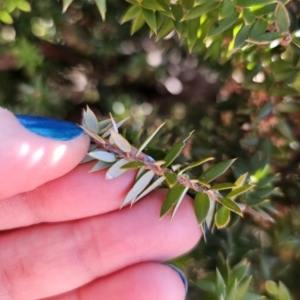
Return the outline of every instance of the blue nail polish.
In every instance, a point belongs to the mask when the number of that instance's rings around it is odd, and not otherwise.
[[[171,264],[165,264],[168,266],[178,273],[178,274],[183,282],[185,288],[185,292],[187,295],[188,289],[188,281],[185,275],[180,269],[175,266]]]
[[[19,121],[24,127],[30,131],[42,136],[56,140],[67,141],[75,138],[84,133],[84,132],[80,127],[73,123],[61,120],[54,119],[36,116],[22,115],[15,115]]]

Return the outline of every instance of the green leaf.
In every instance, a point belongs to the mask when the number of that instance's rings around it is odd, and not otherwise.
[[[214,157],[209,157],[204,159],[203,159],[190,164],[182,169],[178,174],[181,174],[192,168],[199,166],[205,163],[214,159]]]
[[[105,178],[107,180],[115,178],[121,176],[123,174],[127,171],[126,169],[122,169],[122,165],[123,166],[128,163],[128,160],[123,158],[117,161],[110,167],[106,173]]]
[[[270,296],[276,297],[277,296],[279,291],[278,288],[277,284],[274,281],[268,280],[265,283],[265,288],[267,292]]]
[[[16,4],[19,9],[25,12],[29,12],[31,11],[31,7],[30,3],[29,3],[26,1],[18,1]]]
[[[136,161],[132,161],[134,162],[130,162],[122,166],[122,169],[127,170],[140,168],[144,166],[144,163]]]
[[[150,28],[156,33],[157,29],[156,23],[156,19],[154,11],[152,10],[147,9],[143,8],[142,11],[144,18],[144,19]]]
[[[111,163],[106,162],[102,161],[98,161],[92,168],[89,172],[93,172],[108,168],[111,166]]]
[[[229,198],[235,197],[242,194],[251,189],[254,187],[255,187],[255,185],[250,184],[240,187],[238,187],[234,189],[228,194],[227,195],[226,197]]]
[[[255,21],[255,17],[253,13],[253,11],[252,13],[249,9],[245,8],[243,10],[243,18],[245,22],[245,25],[250,25],[254,23]]]
[[[247,7],[251,7],[257,5],[261,5],[261,6],[272,3],[277,2],[276,0],[236,0],[236,6]]]
[[[279,287],[278,300],[293,300],[293,299],[290,294],[288,290],[284,284],[280,281],[279,282]]]
[[[116,161],[116,158],[114,154],[112,153],[107,152],[103,150],[94,150],[96,151],[89,152],[88,155],[98,160],[100,160],[106,162],[112,162]]]
[[[145,22],[142,11],[140,11],[133,21],[131,27],[131,35],[132,35],[136,32],[143,26]]]
[[[165,124],[165,122],[163,123],[149,136],[139,148],[136,154],[137,157],[144,149],[154,137],[157,133]]]
[[[188,44],[189,50],[190,52],[193,48],[196,42],[197,38],[197,34],[200,24],[198,19],[193,19],[188,21]]]
[[[242,212],[240,208],[236,203],[231,200],[227,198],[223,198],[222,197],[218,198],[218,201],[224,206],[230,210],[236,213],[241,216],[243,216]]]
[[[156,0],[156,1],[162,9],[161,13],[162,13],[167,16],[173,19],[174,19],[174,17],[169,7],[165,2],[164,0]]]
[[[157,37],[157,41],[163,38],[169,34],[174,28],[174,24],[172,19],[167,19],[167,20],[163,25],[159,31]]]
[[[182,3],[185,9],[188,10],[192,8],[194,6],[195,0],[182,0]]]
[[[167,214],[182,198],[185,194],[185,187],[179,183],[178,183],[174,185],[168,192],[161,208],[160,215],[161,218]]]
[[[88,135],[96,141],[101,142],[99,143],[103,143],[105,142],[103,138],[94,132],[90,130],[83,126],[80,126]]]
[[[224,228],[229,222],[230,220],[230,212],[226,207],[222,206],[217,211],[215,215],[215,223],[218,229]]]
[[[186,142],[190,137],[192,135],[193,131],[183,137],[169,150],[167,154],[164,158],[165,163],[163,165],[164,168],[167,168],[176,158],[184,147]]]
[[[172,212],[171,218],[172,220],[175,215],[180,205],[183,200],[183,199],[187,192],[189,188],[190,187],[185,187],[182,193],[181,194],[181,195],[175,206],[174,210]]]
[[[260,18],[253,24],[251,30],[249,34],[249,39],[255,39],[257,35],[258,36],[264,34],[266,32],[268,23],[267,22],[267,21],[261,18]]]
[[[238,299],[236,297],[236,294],[238,284],[236,279],[234,283],[231,287],[225,298],[225,300],[234,300]]]
[[[299,113],[300,111],[300,105],[299,103],[291,102],[283,102],[276,105],[275,109],[280,112],[283,113]]]
[[[251,38],[248,38],[247,42],[259,45],[265,45],[269,44],[273,41],[279,39],[280,39],[281,36],[280,33],[274,32],[266,32],[266,33],[259,35],[256,36]]]
[[[162,176],[157,179],[138,196],[134,201],[134,203],[136,202],[148,194],[153,190],[162,184],[162,182],[166,179],[164,178],[166,177]]]
[[[194,208],[195,212],[198,222],[198,224],[202,224],[205,220],[208,214],[210,206],[210,201],[208,195],[204,193],[197,193],[195,198],[194,201]]]
[[[225,292],[225,288],[226,288],[224,280],[219,270],[217,268],[216,271],[216,289],[217,295],[225,297],[224,296]]]
[[[230,274],[229,279],[229,285],[232,285],[236,279],[237,280],[239,281],[237,282],[241,282],[244,278],[246,274],[248,269],[249,269],[249,262],[245,261],[241,261],[239,264],[235,265],[233,269]]]
[[[212,224],[213,219],[216,205],[216,201],[210,199],[210,204],[209,211],[206,218],[205,223],[206,221],[207,228],[210,228]]]
[[[118,133],[113,130],[111,130],[111,136],[113,140],[119,149],[120,149],[126,153],[130,153],[132,149],[131,145],[130,144],[122,135]]]
[[[238,13],[235,11],[228,17],[223,19],[217,23],[214,24],[209,31],[207,37],[212,37],[222,33],[228,29],[237,21],[238,17]]]
[[[91,109],[87,106],[86,110],[83,110],[83,126],[84,126],[88,129],[96,133],[98,133],[100,128],[99,125],[99,123],[96,116]]]
[[[246,40],[248,37],[250,30],[252,26],[250,25],[244,25],[239,31],[236,36],[234,42],[234,50],[236,50],[240,48],[244,45]]]
[[[224,173],[233,163],[236,159],[232,159],[230,160],[224,161],[213,166],[208,169],[199,177],[199,181],[202,181],[206,183],[209,183]]]
[[[150,182],[152,179],[155,173],[151,170],[149,170],[139,178],[132,188],[123,200],[122,207],[129,203],[130,202],[134,202],[135,198],[143,191]]]
[[[235,5],[233,1],[231,0],[223,0],[221,4],[221,5],[219,13],[219,19],[222,19],[228,17],[234,13],[236,12],[235,9]]]
[[[161,6],[156,2],[158,1],[148,0],[142,0],[141,2],[140,0],[140,5],[144,8],[148,9],[149,10],[154,10],[154,11],[158,10],[160,10],[158,11],[163,10]]]
[[[222,184],[218,184],[211,187],[214,190],[222,190],[231,189],[235,187],[236,187],[236,185],[232,183],[220,183]]]
[[[251,276],[249,277],[241,283],[239,285],[237,289],[237,291],[236,295],[237,299],[245,299],[247,298],[242,298],[247,291],[249,287],[252,277]]]
[[[173,173],[165,172],[164,175],[169,186],[169,187],[173,187],[178,181],[177,179],[177,175]]]
[[[243,186],[248,176],[248,172],[246,172],[246,173],[242,175],[235,181],[235,185],[238,187]]]
[[[94,0],[96,4],[101,15],[103,21],[105,21],[106,9],[107,11],[106,4],[106,0]]]
[[[290,23],[290,19],[288,11],[285,6],[280,2],[279,1],[275,10],[274,17],[275,15],[275,24],[277,31],[283,34],[285,34],[289,32]]]
[[[67,9],[71,4],[74,0],[62,0],[63,4],[63,12],[64,14]]]
[[[4,23],[8,24],[12,24],[13,22],[13,20],[10,14],[5,10],[0,10],[0,20]]]
[[[218,1],[216,1],[210,0],[212,1],[207,1],[205,4],[196,6],[194,7],[190,10],[183,16],[182,21],[190,20],[193,19],[198,18],[203,15],[209,12],[218,6]]]
[[[137,16],[141,11],[141,7],[136,5],[132,5],[125,13],[122,18],[121,24],[122,24],[137,17]]]

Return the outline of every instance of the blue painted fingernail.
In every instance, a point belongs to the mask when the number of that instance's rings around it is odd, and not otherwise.
[[[188,289],[188,281],[185,275],[180,269],[175,266],[171,264],[165,264],[168,266],[178,273],[178,274],[183,282],[185,288],[185,292],[187,295]]]
[[[37,116],[21,115],[16,115],[17,118],[22,125],[27,129],[32,132],[44,137],[50,138],[56,140],[67,141],[75,138],[84,133],[84,132],[80,127],[73,123],[61,120],[54,119]]]

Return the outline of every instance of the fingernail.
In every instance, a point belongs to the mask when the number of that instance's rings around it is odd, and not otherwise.
[[[178,273],[178,274],[180,277],[184,285],[185,289],[185,290],[186,295],[188,291],[188,281],[185,275],[180,269],[175,266],[171,264],[165,264],[168,266]]]
[[[22,125],[27,129],[32,132],[44,137],[50,138],[56,140],[67,141],[75,138],[84,133],[84,132],[80,127],[73,123],[61,120],[54,119],[37,116],[21,115],[16,115],[17,118]]]

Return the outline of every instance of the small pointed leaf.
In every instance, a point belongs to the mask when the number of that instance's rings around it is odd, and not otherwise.
[[[234,13],[233,13],[229,16],[228,17],[221,20],[217,23],[212,26],[209,31],[207,37],[213,37],[217,35],[222,33],[231,27],[237,20],[239,15],[238,14],[235,10]]]
[[[131,27],[131,35],[132,35],[136,32],[143,26],[145,22],[142,11],[140,11],[133,21]]]
[[[236,213],[241,216],[243,216],[242,212],[240,208],[236,203],[231,200],[227,198],[218,198],[219,202],[224,206],[230,210]]]
[[[143,8],[142,11],[144,18],[146,22],[150,28],[155,33],[156,33],[157,27],[156,23],[156,19],[154,11],[152,10],[147,9]]]
[[[63,13],[65,13],[67,9],[71,4],[74,0],[63,0]]]
[[[103,138],[107,138],[110,134],[110,130],[115,127],[116,128],[118,128],[116,129],[120,128],[129,118],[130,117],[126,118],[116,123],[115,123],[114,119],[113,121],[115,125],[113,126],[112,120],[110,118],[110,125],[109,125],[105,128],[99,131],[99,132]],[[118,130],[114,130],[117,132],[118,132]]]
[[[122,169],[121,169],[123,165],[127,164],[128,162],[129,161],[123,158],[116,162],[110,167],[106,173],[105,178],[106,179],[112,179],[120,176],[126,172],[128,170]]]
[[[208,169],[199,177],[199,181],[202,181],[206,183],[209,183],[224,173],[233,163],[236,159],[232,159],[230,160],[224,161],[217,164]]]
[[[111,136],[115,143],[118,147],[120,149],[126,153],[130,153],[132,149],[131,145],[130,144],[122,135],[118,133],[113,130],[111,130]]]
[[[92,168],[89,172],[93,172],[105,169],[110,167],[111,165],[111,163],[109,163],[102,161],[98,161]]]
[[[174,173],[165,172],[164,175],[169,186],[169,187],[173,187],[178,181],[177,179],[177,175]]]
[[[190,137],[192,135],[193,131],[183,137],[169,150],[167,154],[164,158],[165,163],[162,167],[167,168],[176,158],[184,147],[186,142]]]
[[[162,183],[165,179],[165,177],[163,176],[161,176],[150,185],[136,198],[134,202],[136,202],[148,194],[153,190],[162,184]]]
[[[208,213],[205,221],[208,228],[211,228],[212,223],[215,210],[216,202],[216,201],[209,199],[210,201],[209,211]]]
[[[126,12],[123,16],[122,19],[121,23],[123,24],[124,23],[135,18],[139,13],[141,11],[141,7],[136,5],[132,5]]]
[[[279,282],[279,287],[278,300],[293,300],[293,299],[290,294],[286,286],[280,281]]]
[[[171,219],[173,219],[179,207],[183,200],[183,199],[187,192],[189,188],[190,187],[185,187],[181,194],[179,199],[176,204],[174,210],[172,212]]]
[[[80,126],[88,135],[96,141],[97,141],[101,143],[105,143],[105,140],[100,136],[94,132],[90,130],[83,126]]]
[[[225,299],[226,300],[234,300],[238,299],[236,298],[236,294],[238,283],[236,279],[234,282],[234,283],[229,290],[229,291],[226,296]]]
[[[212,186],[212,189],[217,190],[222,190],[231,189],[235,187],[236,187],[236,185],[232,183],[222,183],[220,184],[219,184]]]
[[[106,127],[110,124],[111,120],[109,119],[105,119],[107,120],[100,121],[99,124],[99,132],[100,134],[100,130],[104,129]]]
[[[198,222],[198,224],[202,224],[205,220],[208,214],[210,206],[210,201],[208,195],[204,193],[197,193],[195,198],[194,201],[194,208],[195,212]]]
[[[165,37],[174,29],[174,25],[173,20],[169,18],[163,25],[159,31],[157,37],[156,41],[157,41]]]
[[[236,187],[238,187],[243,186],[246,181],[246,180],[248,176],[248,172],[246,172],[246,173],[240,176],[235,182]]]
[[[222,206],[217,211],[215,215],[215,223],[218,229],[224,228],[229,222],[230,220],[230,211],[226,207]]]
[[[107,11],[106,4],[106,0],[94,0],[96,4],[101,15],[103,21],[105,21],[106,9]]]
[[[166,4],[165,0],[156,0],[156,1],[162,9],[161,13],[162,13],[170,18],[174,19],[174,17],[168,5]]]
[[[93,158],[88,155],[86,155],[82,161],[79,163],[81,164],[89,162],[94,160],[94,158]]]
[[[235,197],[242,194],[251,189],[256,185],[249,184],[247,185],[233,189],[226,197],[229,198]]]
[[[181,170],[178,174],[181,174],[190,169],[196,167],[205,163],[209,161],[214,159],[214,157],[209,157],[204,159],[203,159],[196,162],[190,164]]]
[[[148,144],[153,138],[157,133],[164,125],[166,123],[162,123],[153,133],[149,136],[139,148],[136,154],[136,156],[140,156],[139,155]]]
[[[176,185],[169,190],[166,196],[166,198],[161,208],[160,217],[162,217],[166,215],[181,199],[185,194],[184,191],[185,191],[185,187],[179,183],[177,183]]]
[[[123,168],[121,169],[127,170],[140,168],[144,166],[145,164],[141,162],[135,161],[131,162],[129,162],[121,167]]]
[[[112,153],[107,152],[103,150],[94,150],[96,151],[89,152],[88,155],[96,159],[106,162],[112,162],[116,161],[116,158],[114,154]]]
[[[215,1],[211,0],[213,1],[208,1],[204,4],[200,5],[194,7],[190,10],[183,16],[182,21],[190,20],[193,19],[198,18],[204,14],[205,14],[211,11],[212,10],[219,4],[218,1]]]
[[[134,201],[137,196],[143,191],[150,182],[152,179],[155,173],[153,171],[149,170],[139,178],[127,195],[123,201],[122,206],[124,206],[129,203]]]
[[[86,110],[83,111],[83,126],[84,126],[88,129],[94,132],[94,133],[98,133],[100,128],[99,125],[99,123],[96,116],[91,109],[87,106]]]
[[[244,260],[239,263],[240,264],[235,265],[229,277],[229,285],[232,285],[235,280],[238,280],[238,282],[241,282],[244,278],[246,274],[250,264],[246,261]]]
[[[278,294],[278,286],[274,281],[268,280],[265,283],[265,288],[267,292],[270,296],[276,297]]]

